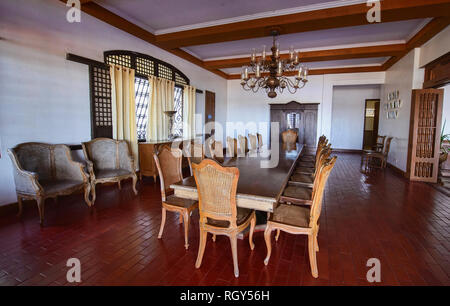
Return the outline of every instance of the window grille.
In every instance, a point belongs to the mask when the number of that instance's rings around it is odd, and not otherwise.
[[[182,137],[183,133],[183,88],[181,87],[176,86],[174,90],[174,109],[176,112],[175,116],[174,114],[173,127],[173,134],[176,136]]]
[[[135,80],[135,91],[136,113],[136,118],[137,132],[138,140],[146,140],[146,133],[148,122],[148,118],[149,96],[150,95],[149,88],[149,82],[147,79],[136,77]]]
[[[93,138],[100,137],[112,137],[112,132],[111,87],[109,69],[95,66],[90,66],[91,86],[91,99],[92,103],[91,107],[92,111],[92,134]]]

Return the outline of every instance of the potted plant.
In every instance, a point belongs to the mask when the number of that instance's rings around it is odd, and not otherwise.
[[[440,153],[439,162],[440,164],[446,161],[448,156],[448,154],[450,151],[450,146],[446,146],[443,144],[447,141],[450,141],[450,134],[444,134],[446,122],[446,120],[445,119],[442,129],[440,139]]]

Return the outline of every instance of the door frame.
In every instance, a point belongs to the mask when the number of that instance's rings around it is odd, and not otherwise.
[[[374,101],[379,102],[374,105],[376,105],[375,110],[375,118],[377,118],[377,120],[374,119],[374,131],[376,125],[377,135],[378,135],[379,122],[380,116],[380,108],[381,100],[379,99],[365,99],[364,110],[364,112],[363,135],[362,150],[364,150],[364,145],[365,145],[364,141],[365,137],[365,133],[366,115],[367,103],[370,101]],[[376,140],[376,136],[374,136],[375,142]]]

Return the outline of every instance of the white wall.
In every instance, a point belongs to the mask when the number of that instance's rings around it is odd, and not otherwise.
[[[228,121],[238,122],[240,121],[246,124],[250,122],[260,122],[268,124],[270,117],[270,110],[269,103],[286,103],[291,101],[295,101],[303,103],[319,103],[317,137],[323,134],[330,138],[331,134],[333,87],[341,85],[375,85],[384,83],[385,72],[373,72],[371,73],[337,74],[327,75],[316,75],[310,76],[309,81],[303,89],[299,90],[296,94],[284,93],[273,99],[267,97],[265,91],[254,93],[243,90],[239,80],[229,80],[227,87],[227,115]],[[260,131],[263,135],[264,143],[268,142],[268,129],[261,129]]]
[[[421,47],[420,56],[420,68],[450,51],[450,26],[448,26],[425,44]]]
[[[27,141],[40,141],[54,143],[78,143],[90,139],[89,86],[87,66],[65,60],[66,53],[72,53],[103,62],[103,52],[107,50],[122,49],[144,53],[168,62],[178,68],[190,78],[192,85],[202,90],[209,90],[216,93],[216,121],[226,122],[226,91],[227,81],[222,78],[150,44],[83,13],[81,19],[81,23],[68,23],[65,17],[67,9],[62,2],[53,0],[17,0],[0,2],[0,137],[2,156],[0,160],[0,205],[16,201],[11,165],[6,149]],[[204,95],[196,95],[199,99],[197,104],[200,111],[204,108]]]
[[[386,71],[386,82],[382,89],[381,109],[383,110],[383,104],[387,102],[387,97],[388,93],[398,90],[402,104],[398,119],[386,119],[386,112],[382,111],[380,117],[379,134],[393,137],[388,158],[388,162],[405,172],[407,165],[407,161],[411,104],[412,89],[418,89],[422,88],[424,70],[419,68],[420,49],[416,48],[410,52],[398,62]]]
[[[365,100],[368,99],[380,99],[380,85],[357,85],[355,86],[335,86],[333,89],[332,112],[331,134],[330,141],[333,148],[344,149],[353,149],[362,150],[364,132]]]
[[[445,86],[440,88],[444,89],[443,109],[442,118],[442,126],[443,126],[446,119],[444,134],[450,134],[450,83]]]

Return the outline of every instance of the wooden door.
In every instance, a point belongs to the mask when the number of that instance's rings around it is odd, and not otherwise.
[[[443,97],[444,89],[423,89],[421,90],[413,90],[411,109],[410,126],[408,153],[408,163],[407,172],[410,179],[412,180],[436,183],[439,169],[440,141],[440,136],[442,117]]]
[[[362,150],[368,150],[372,149],[375,145],[377,140],[378,132],[379,117],[380,99],[376,100],[366,100],[365,103],[364,117],[363,138],[363,145]],[[373,109],[373,114],[372,112]]]
[[[215,92],[205,91],[205,125],[209,122],[215,122]],[[205,139],[214,134],[214,126],[211,130],[211,134],[205,134]]]
[[[308,146],[314,147],[316,146],[317,124],[317,110],[305,110],[303,114],[304,114],[304,143]]]

